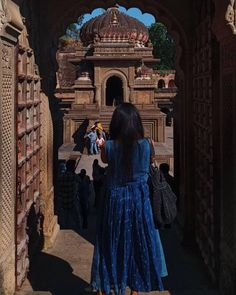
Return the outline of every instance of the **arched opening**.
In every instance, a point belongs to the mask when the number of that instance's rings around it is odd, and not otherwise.
[[[166,126],[172,126],[173,116],[173,110],[169,109],[171,108],[166,107],[162,107],[161,109],[161,113],[162,112],[166,114]]]
[[[123,94],[123,84],[122,79],[117,76],[112,76],[107,80],[106,85],[106,106],[116,106],[123,102],[124,99]]]
[[[176,87],[175,82],[173,79],[171,79],[168,84],[168,88],[175,88]]]
[[[114,97],[113,100],[110,95],[111,100],[109,100],[109,96],[107,94],[110,87],[110,93],[114,93],[113,94],[115,97],[114,90],[117,94],[118,87],[113,85],[112,87],[111,85],[113,80],[113,84],[115,78],[119,80],[119,84],[121,81],[121,85],[120,89],[122,89],[122,80],[117,77],[113,76],[106,80],[105,87],[106,91],[105,92],[105,101],[106,105],[111,105],[116,104],[118,103],[114,101]],[[183,79],[182,78],[181,71],[178,71],[178,86],[180,86],[180,90],[183,89],[185,89],[185,83]],[[181,107],[179,106],[181,105],[177,100],[176,104],[178,108],[179,107],[176,112],[178,112],[178,117],[182,119],[182,116],[180,115],[182,111]],[[159,84],[160,82],[160,86],[158,85],[158,88],[165,88],[165,81],[162,79],[161,79],[158,84]],[[176,130],[177,130],[179,126],[177,124],[181,124],[185,126],[185,121],[181,122],[183,121],[177,121],[176,125],[175,126]],[[184,135],[184,130],[179,128],[179,134],[181,131],[181,137],[183,132]],[[184,93],[183,97],[180,97],[182,98],[184,104],[184,98],[186,94]],[[122,98],[124,95],[125,99],[127,96],[123,94],[123,90],[122,93]],[[124,80],[123,83],[126,83],[126,80]],[[176,61],[180,63],[180,60]],[[178,153],[176,153],[177,155],[178,158]],[[177,135],[177,139],[179,139]],[[180,155],[183,156],[185,155]],[[183,119],[184,120],[184,116]]]
[[[158,82],[158,88],[160,89],[165,88],[165,83],[163,79],[160,79]]]

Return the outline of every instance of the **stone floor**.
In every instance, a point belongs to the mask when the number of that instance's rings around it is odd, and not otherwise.
[[[46,295],[50,294],[57,295],[78,295],[95,294],[87,290],[90,279],[90,272],[95,235],[96,219],[96,211],[92,208],[89,220],[89,230],[81,230],[77,232],[72,230],[60,230],[54,247],[37,255],[32,262],[28,278],[22,289],[17,295]],[[218,293],[212,289],[206,271],[198,254],[194,248],[182,248],[180,241],[180,234],[177,234],[177,226],[172,227],[174,228],[162,230],[161,235],[165,252],[169,275],[164,281],[166,292],[153,292],[149,294],[168,295],[166,294],[177,295],[217,295]],[[100,156],[83,156],[80,160],[77,169],[85,168],[91,177],[92,161]]]

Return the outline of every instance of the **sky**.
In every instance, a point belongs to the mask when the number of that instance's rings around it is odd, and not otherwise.
[[[136,18],[142,22],[147,26],[149,26],[153,23],[155,23],[155,19],[153,15],[146,13],[142,13],[142,11],[140,9],[136,8],[131,8],[127,10],[125,7],[120,6],[119,9],[121,11],[135,18]],[[94,10],[93,11],[91,14],[86,14],[84,15],[84,19],[82,25],[86,22],[92,18],[102,14],[104,13],[104,9],[99,8]]]

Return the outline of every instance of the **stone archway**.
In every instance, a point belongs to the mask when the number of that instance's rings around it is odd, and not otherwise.
[[[117,78],[118,80],[116,81],[120,81],[120,84],[119,96],[122,97],[122,101],[127,102],[129,101],[129,92],[130,94],[129,88],[127,83],[127,79],[126,75],[122,72],[118,70],[112,70],[107,72],[106,71],[105,77],[102,81],[101,94],[101,98],[102,106],[111,106],[114,104],[107,104],[106,97],[107,99],[107,84],[109,80],[113,77]]]
[[[171,80],[169,80],[168,84],[168,88],[175,88],[176,87],[175,82],[172,78]]]
[[[123,82],[122,81],[118,76],[114,75],[114,76],[109,77],[106,82],[106,106],[116,106],[123,102],[124,98]]]
[[[158,88],[161,89],[165,88],[165,81],[162,79],[161,78],[158,82]]]
[[[216,2],[216,12],[214,28],[221,48],[214,47],[211,37],[207,43],[206,31],[212,37],[211,29],[214,12],[211,1],[206,1],[207,11],[202,13],[199,9],[194,10],[188,1],[183,1],[182,7],[178,8],[178,1],[158,1],[148,0],[143,3],[139,1],[120,1],[120,4],[127,7],[136,6],[145,11],[150,12],[167,25],[177,44],[177,56],[176,60],[178,95],[175,101],[175,134],[176,174],[179,180],[180,192],[180,213],[182,222],[188,232],[198,230],[198,241],[203,241],[201,248],[205,261],[210,267],[216,263],[212,257],[218,257],[219,252],[214,250],[219,234],[215,237],[215,231],[219,231],[221,219],[216,219],[218,228],[207,227],[204,221],[214,223],[215,214],[210,208],[218,206],[212,201],[225,195],[226,199],[222,200],[222,208],[219,212],[222,216],[223,223],[221,228],[224,239],[222,246],[227,253],[222,261],[225,281],[228,273],[233,280],[235,267],[231,254],[235,249],[234,237],[231,233],[235,230],[235,222],[231,222],[234,211],[231,201],[232,191],[236,190],[222,168],[228,168],[230,163],[235,163],[235,130],[228,126],[235,126],[234,108],[235,82],[235,63],[233,54],[235,47],[235,41],[230,30],[226,30],[225,14],[228,6],[235,8],[235,1],[224,0]],[[64,1],[26,1],[27,5],[33,10],[26,17],[31,25],[30,36],[37,54],[44,86],[46,93],[52,95],[55,84],[55,71],[56,65],[54,57],[58,37],[64,32],[66,26],[75,20],[79,14],[90,12],[96,7],[102,7],[106,8],[114,3],[114,1],[91,1],[85,5],[83,1],[74,0]],[[218,64],[211,64],[208,76],[204,76],[204,61],[208,59],[208,54],[219,55],[217,61],[222,60],[221,69],[219,69]],[[201,227],[196,229],[194,225],[195,209],[199,213],[197,217]],[[191,44],[193,30],[197,32],[196,44]],[[235,21],[235,13],[233,12],[227,22],[232,25]],[[213,65],[218,76],[211,80],[211,71]],[[216,149],[217,139],[222,139],[220,147]],[[58,22],[58,15],[64,15],[62,22]],[[205,241],[203,237],[204,231],[209,232]],[[217,87],[218,93],[212,87],[212,83]],[[229,147],[229,138],[232,139],[233,144]],[[44,20],[39,28],[38,20]],[[216,163],[214,161],[218,155],[220,160]],[[219,182],[223,182],[223,187],[219,187]],[[218,101],[221,108],[220,112],[217,105]],[[223,166],[222,159],[227,160]],[[215,194],[217,187],[220,191]],[[196,5],[202,1],[195,1]],[[39,36],[44,36],[40,41]],[[196,171],[198,175],[194,177]],[[37,20],[37,11],[39,15]]]
[[[179,19],[174,16],[176,10],[164,2],[158,1],[148,0],[144,3],[140,1],[119,1],[119,4],[128,8],[134,6],[138,7],[145,12],[149,12],[154,15],[157,19],[165,24],[172,35],[176,43],[176,79],[179,91],[175,103],[175,146],[175,175],[180,188],[180,195],[181,219],[182,225],[186,227],[191,232],[193,228],[193,221],[187,217],[193,215],[193,208],[191,200],[191,195],[187,194],[189,184],[186,180],[186,175],[192,175],[192,168],[188,160],[193,157],[187,153],[190,149],[188,141],[184,142],[182,138],[188,138],[190,131],[187,124],[190,114],[190,106],[187,100],[189,96],[189,87],[188,82],[185,78],[189,73],[190,69],[187,60],[192,56],[189,51],[186,33],[182,25],[183,20],[182,15]],[[41,11],[40,17],[46,21],[39,21],[40,25],[39,29],[44,40],[39,40],[37,29],[37,20],[34,19],[35,27],[31,27],[31,38],[35,43],[34,45],[40,58],[39,63],[42,80],[43,90],[50,97],[51,106],[54,122],[55,131],[61,123],[58,118],[60,118],[54,96],[54,92],[56,84],[56,74],[57,65],[55,56],[56,56],[58,38],[64,34],[65,30],[69,24],[75,22],[78,16],[83,14],[89,12],[98,7],[107,8],[115,4],[115,1],[107,0],[85,2],[76,0],[70,0],[66,2],[61,1],[59,6],[55,0],[39,2],[40,3],[29,0],[29,9],[28,13],[30,22],[32,11]],[[124,100],[132,100],[132,85],[129,85],[130,89],[128,87],[127,82],[124,82],[124,88],[127,92],[124,95]],[[104,83],[96,86],[96,95],[102,94],[102,98],[105,99],[105,90]],[[58,145],[58,140],[55,132],[54,146]],[[58,22],[58,15],[65,16]],[[47,11],[54,11],[49,15],[47,15]],[[181,144],[185,147],[180,149]],[[184,166],[184,170],[179,168]],[[126,78],[122,81],[128,81]]]

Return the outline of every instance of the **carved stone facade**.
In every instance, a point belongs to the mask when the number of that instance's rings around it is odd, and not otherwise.
[[[145,134],[152,137],[156,141],[161,142],[165,142],[165,115],[161,113],[155,102],[155,90],[157,87],[157,80],[151,66],[159,61],[153,58],[152,51],[152,45],[148,39],[148,31],[146,27],[137,20],[119,11],[117,7],[111,7],[103,14],[83,25],[81,32],[81,38],[83,43],[76,42],[67,46],[58,51],[57,56],[59,67],[57,74],[58,81],[56,95],[61,101],[61,106],[71,104],[66,113],[64,119],[64,144],[73,141],[72,136],[78,127],[79,123],[87,118],[91,120],[100,120],[105,128],[108,129],[112,113],[116,105],[122,102],[131,102],[135,104],[140,111],[141,116],[144,123]]]
[[[16,158],[17,156],[15,147],[16,145],[16,129],[15,106],[15,93],[16,89],[15,70],[16,59],[15,48],[17,41],[17,37],[20,33],[22,25],[17,18],[20,14],[17,6],[9,1],[0,1],[0,140],[1,144],[0,155],[0,293],[8,295],[13,294],[15,287],[15,266],[16,262],[15,251],[15,208],[16,186]],[[11,26],[7,21],[11,18]],[[8,33],[10,28],[11,35]]]
[[[219,221],[219,216],[217,213],[217,202],[214,198],[214,168],[213,164],[214,154],[214,150],[213,141],[214,143],[213,122],[214,100],[215,99],[213,88],[218,86],[214,82],[215,76],[213,70],[213,64],[212,60],[214,53],[214,38],[211,31],[212,20],[210,16],[210,11],[212,2],[210,1],[198,1],[202,3],[197,4],[197,16],[199,25],[196,29],[196,43],[194,44],[193,67],[193,110],[194,138],[195,160],[194,174],[195,192],[195,219],[196,239],[205,262],[208,266],[212,279],[216,281],[218,250],[215,241],[220,238],[217,234],[216,227]]]
[[[41,92],[41,81],[33,52],[29,45],[26,28],[25,26],[19,38],[18,52],[17,87],[17,152],[18,163],[17,176],[17,193],[16,210],[17,214],[16,249],[17,257],[16,272],[17,274],[16,287],[20,288],[27,275],[30,261],[29,260],[35,252],[51,245],[57,230],[57,221],[54,215],[53,199],[54,200],[52,177],[52,164],[49,159],[52,159],[52,130],[48,104],[47,99]]]
[[[59,226],[57,222],[57,218],[54,214],[54,197],[53,174],[53,148],[52,150],[53,142],[53,129],[51,115],[49,108],[48,98],[45,94],[41,93],[41,147],[42,145],[41,154],[41,159],[40,163],[41,175],[40,180],[41,184],[40,189],[41,189],[40,208],[42,213],[44,217],[44,229],[43,233],[44,235],[44,248],[46,249],[52,247],[59,229]]]
[[[33,50],[29,46],[28,35],[22,21],[18,6],[11,1],[0,1],[0,8],[0,66],[0,139],[1,143],[0,156],[0,294],[9,295],[13,294],[16,289],[20,288],[27,275],[31,256],[35,251],[52,245],[58,228],[54,214],[53,201],[52,164],[49,159],[52,159],[52,131],[48,104],[46,98],[42,102],[41,93],[41,84],[37,66],[36,67]],[[47,186],[41,186],[42,180],[46,183],[45,178],[47,178]],[[41,146],[47,148],[42,153]],[[45,117],[41,121],[42,113]],[[45,108],[43,114],[41,108]]]
[[[12,290],[9,284],[14,277],[14,261],[15,257],[14,252],[15,249],[14,244],[14,213],[15,203],[14,199],[16,187],[15,186],[15,173],[16,169],[14,156],[16,156],[15,151],[15,138],[14,134],[15,126],[14,112],[15,108],[13,96],[14,96],[14,86],[15,82],[14,73],[12,68],[14,64],[14,46],[6,42],[5,42],[0,45],[1,55],[0,53],[1,65],[1,89],[2,91],[1,96],[2,98],[0,103],[1,115],[1,121],[0,125],[1,127],[0,136],[1,144],[0,165],[5,168],[0,173],[0,188],[1,186],[0,195],[0,222],[1,226],[0,239],[1,250],[0,272],[1,272],[0,277],[3,276],[3,282],[4,286],[8,291]],[[6,264],[2,267],[1,264]]]
[[[17,79],[17,99],[16,103],[17,109],[17,156],[18,160],[17,179],[17,193],[16,210],[17,214],[16,249],[17,259],[16,272],[17,274],[16,287],[20,288],[27,275],[29,267],[29,259],[38,248],[40,250],[43,236],[42,226],[42,220],[43,216],[40,209],[40,198],[41,194],[40,185],[40,150],[42,147],[40,142],[41,130],[41,116],[40,79],[34,58],[33,52],[29,45],[26,28],[25,27],[19,38]]]

